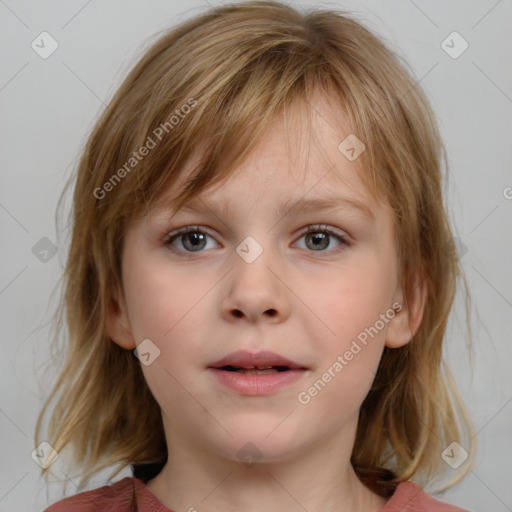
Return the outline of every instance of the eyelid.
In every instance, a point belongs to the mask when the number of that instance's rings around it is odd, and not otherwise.
[[[185,233],[198,231],[213,236],[207,227],[200,225],[187,225],[180,228],[177,228],[171,231],[165,231],[164,233],[163,242],[165,243],[169,242],[172,238],[176,237]]]
[[[300,233],[300,237],[310,232],[323,231],[328,233],[339,237],[348,242],[349,235],[345,232],[328,224],[310,224],[303,229]]]

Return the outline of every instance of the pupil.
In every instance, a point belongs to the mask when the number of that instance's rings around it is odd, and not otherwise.
[[[200,233],[188,233],[184,238],[184,245],[187,249],[196,250],[203,247],[204,245],[204,235]],[[186,243],[189,242],[191,243]],[[203,244],[202,246],[200,245]]]
[[[313,240],[313,249],[316,250],[321,249],[325,249],[328,245],[328,235],[324,233],[314,233],[316,234],[312,234],[308,235],[306,241],[310,241]]]

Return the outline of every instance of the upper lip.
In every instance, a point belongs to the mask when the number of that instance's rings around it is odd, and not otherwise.
[[[305,368],[305,367],[278,354],[269,351],[251,352],[243,350],[238,350],[212,363],[207,367],[212,368],[221,368],[225,366],[230,366],[248,369],[279,366],[282,367],[287,367],[291,369],[296,369]]]

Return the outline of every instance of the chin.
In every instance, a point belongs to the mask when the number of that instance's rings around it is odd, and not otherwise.
[[[277,422],[274,417],[272,421],[259,421],[251,420],[234,422],[230,425],[225,426],[232,437],[226,434],[221,439],[211,440],[215,445],[215,450],[225,458],[237,462],[241,462],[249,466],[259,463],[266,463],[281,462],[294,457],[301,449],[302,444],[297,431],[293,431],[279,424],[283,417]]]

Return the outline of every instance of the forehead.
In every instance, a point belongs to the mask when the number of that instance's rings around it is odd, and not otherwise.
[[[279,112],[258,140],[253,150],[246,159],[233,169],[231,173],[219,182],[207,185],[198,195],[186,203],[192,206],[209,199],[230,202],[230,198],[221,192],[229,189],[232,195],[234,183],[237,197],[244,194],[259,198],[276,191],[284,204],[301,198],[303,207],[307,201],[316,198],[327,199],[341,195],[363,207],[375,202],[373,195],[366,185],[366,171],[363,160],[364,150],[359,158],[347,158],[347,145],[355,136],[342,106],[323,95],[316,94],[312,103],[296,104]],[[164,207],[169,205],[201,161],[202,154],[198,152],[183,167],[179,178],[172,188],[162,193]],[[354,147],[359,152],[361,148]]]

